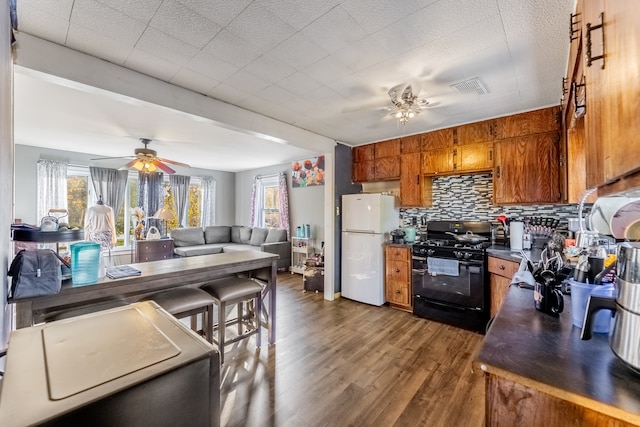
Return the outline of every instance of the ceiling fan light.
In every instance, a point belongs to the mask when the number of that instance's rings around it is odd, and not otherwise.
[[[402,113],[403,112],[399,111],[395,114],[395,117],[399,119],[400,118],[402,117]]]
[[[145,166],[146,171],[148,172],[152,172],[156,171],[157,168],[156,168],[155,164],[151,163],[146,163]]]
[[[413,111],[409,111],[408,116],[408,118],[412,118],[415,117],[415,113]]]
[[[134,169],[139,170],[137,171],[142,171],[142,170],[144,167],[144,163],[142,161],[138,160],[137,162],[132,165]]]

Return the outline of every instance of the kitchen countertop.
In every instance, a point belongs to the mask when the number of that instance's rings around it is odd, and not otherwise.
[[[476,361],[482,370],[538,390],[556,397],[632,423],[640,424],[640,375],[629,368],[610,350],[607,335],[593,334],[591,341],[580,340],[580,329],[572,326],[570,296],[565,296],[564,311],[557,318],[534,309],[532,290],[511,286],[501,309],[490,327]]]

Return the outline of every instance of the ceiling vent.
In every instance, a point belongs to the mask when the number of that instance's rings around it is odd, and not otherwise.
[[[487,91],[480,81],[476,77],[471,79],[466,80],[450,85],[450,86],[460,94],[473,94],[480,95],[488,93]]]

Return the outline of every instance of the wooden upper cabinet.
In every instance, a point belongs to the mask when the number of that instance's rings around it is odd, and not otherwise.
[[[456,129],[454,128],[448,128],[421,134],[421,150],[424,151],[436,149],[440,149],[453,146],[454,144],[454,136]]]
[[[375,163],[372,159],[372,161],[357,162],[353,162],[352,167],[352,178],[353,182],[367,182],[375,180]]]
[[[423,151],[422,156],[422,164],[421,168],[422,174],[429,176],[443,174],[451,174],[454,170],[454,157],[453,148],[447,148],[443,149]]]
[[[352,152],[353,158],[353,162],[358,162],[373,161],[374,157],[375,149],[374,144],[369,144],[367,145],[357,146],[353,148]]]
[[[455,157],[456,170],[460,172],[468,172],[488,170],[493,169],[494,164],[493,147],[493,143],[480,143],[482,144],[464,145],[456,148],[455,151],[456,156]]]
[[[373,144],[375,149],[374,157],[376,160],[380,158],[385,157],[399,156],[401,147],[401,139],[394,139],[392,140],[384,141]]]
[[[422,137],[421,133],[416,135],[413,135],[401,138],[401,154],[405,154],[418,153],[421,151],[421,143]]]
[[[496,119],[496,136],[498,140],[553,131],[560,130],[560,111],[558,107],[551,107],[543,109],[509,116]]]
[[[374,162],[375,166],[375,170],[374,174],[375,180],[392,180],[400,178],[400,156],[393,156],[389,157],[376,158]]]
[[[424,206],[424,202],[422,199],[422,182],[424,178],[421,175],[421,153],[414,153],[412,154],[403,154],[401,157],[400,184],[400,201],[402,207],[417,207]]]
[[[590,33],[583,28],[583,45],[588,46],[590,36],[592,58],[604,55],[604,59],[594,59],[590,66],[585,58],[586,96],[586,111],[585,115],[587,155],[587,169],[593,167],[602,169],[593,176],[588,184],[608,184],[632,173],[640,176],[640,158],[637,154],[640,146],[640,80],[637,73],[640,68],[640,54],[637,49],[640,42],[640,9],[636,0],[601,0],[599,1],[585,1],[583,6],[584,14],[584,26],[591,24],[592,28]],[[622,190],[631,188],[638,183],[638,179],[619,183],[617,189]],[[601,24],[601,13],[603,18],[602,28],[593,28]],[[599,153],[601,160],[601,166],[597,157]],[[588,56],[588,48],[584,54]]]
[[[457,127],[457,139],[456,143],[460,145],[473,144],[492,141],[496,139],[496,120],[492,119],[460,126]]]
[[[495,145],[494,192],[494,204],[502,204],[558,203],[561,199],[559,180],[559,146],[560,136],[559,132],[549,132],[549,133],[520,137],[497,141]]]

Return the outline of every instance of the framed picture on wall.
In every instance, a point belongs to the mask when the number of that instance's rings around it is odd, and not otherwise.
[[[324,176],[324,168],[325,156],[319,156],[317,157],[309,158],[302,160],[296,161],[292,163],[292,187],[302,187],[319,186],[324,185],[325,181]]]

